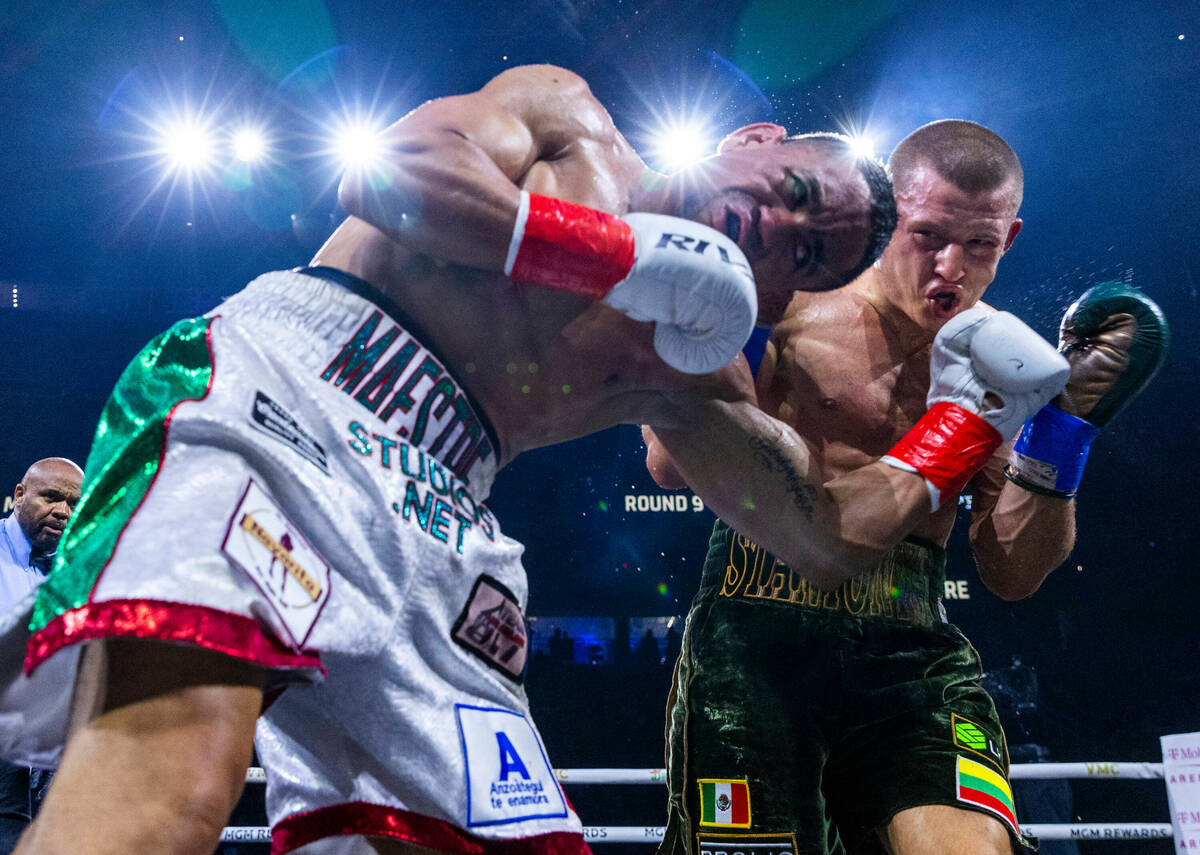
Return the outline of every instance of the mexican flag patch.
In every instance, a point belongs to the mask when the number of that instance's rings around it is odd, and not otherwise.
[[[747,780],[711,779],[699,779],[701,816],[699,825],[714,827],[749,828],[751,823],[749,792]]]
[[[1004,777],[986,766],[958,754],[957,759],[957,797],[960,802],[976,806],[997,815],[1008,824],[1015,833],[1020,834],[1015,811],[1011,790],[1007,781]]]

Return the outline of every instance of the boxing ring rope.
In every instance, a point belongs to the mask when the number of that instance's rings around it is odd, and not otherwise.
[[[1031,824],[1021,826],[1023,834],[1045,840],[1096,840],[1168,839],[1172,837],[1172,826],[1168,823],[1081,823],[1054,825]],[[637,843],[656,844],[661,841],[664,831],[663,827],[628,827],[583,827],[584,837],[589,844],[606,843]],[[265,827],[227,827],[222,831],[221,842],[270,842],[270,829]]]
[[[1009,771],[1010,780],[1027,779],[1163,779],[1163,763],[1135,762],[1098,762],[1011,764]],[[663,769],[622,769],[583,768],[579,769],[557,769],[553,771],[559,782],[576,784],[654,784],[665,783],[667,772]],[[246,774],[246,783],[262,783],[266,780],[263,768],[251,767]]]
[[[1108,780],[1163,779],[1163,763],[1098,761],[1094,762],[1013,764],[1009,769],[1011,779],[1075,779]],[[1045,840],[1120,840],[1173,838],[1171,823],[1128,822],[1122,823],[1029,824],[1021,826],[1023,834]],[[642,785],[665,783],[666,773],[664,769],[557,769],[553,772],[559,782],[572,784]],[[587,843],[658,843],[663,838],[664,828],[651,826],[584,826],[583,833]],[[270,829],[265,827],[227,827],[222,831],[221,842],[270,842]],[[264,783],[266,778],[263,768],[253,767],[247,770],[246,783]]]

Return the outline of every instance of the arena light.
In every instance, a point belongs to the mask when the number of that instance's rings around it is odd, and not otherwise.
[[[261,128],[247,125],[239,128],[234,131],[230,139],[231,148],[234,156],[237,160],[247,163],[257,163],[265,158],[268,146],[266,135]]]
[[[344,124],[334,132],[333,151],[345,171],[373,171],[382,166],[385,149],[381,128],[366,121],[352,121]]]
[[[697,123],[680,123],[666,126],[655,135],[651,144],[650,156],[659,169],[671,173],[685,169],[704,159],[715,150],[715,143],[707,129]]]
[[[852,155],[860,159],[880,159],[879,149],[887,137],[887,132],[870,117],[866,118],[858,117],[843,117],[837,120],[838,129],[849,141],[849,148]]]
[[[212,164],[216,148],[211,129],[199,119],[191,118],[173,121],[163,128],[161,143],[161,150],[171,168],[191,172],[202,170]]]
[[[870,135],[863,133],[851,134],[849,144],[850,150],[854,157],[862,159],[872,159],[876,157],[876,153],[877,141]]]

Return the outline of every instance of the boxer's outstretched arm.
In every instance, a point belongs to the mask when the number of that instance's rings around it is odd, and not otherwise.
[[[1007,443],[972,481],[973,502],[970,538],[981,579],[992,592],[1006,600],[1016,600],[1032,595],[1050,573],[1066,560],[1075,541],[1075,501],[1071,499],[1035,494],[1006,479],[1002,471],[1012,445]]]
[[[930,513],[929,493],[922,476],[876,462],[826,483],[802,440],[791,427],[769,416],[750,401],[712,401],[686,408],[644,433],[648,446],[647,464],[662,486],[689,485],[720,518],[822,587],[832,587],[870,567]]]
[[[546,65],[517,67],[502,73],[477,92],[432,100],[415,109],[384,132],[390,151],[384,173],[360,172],[345,175],[339,189],[339,202],[352,215],[365,220],[411,250],[447,261],[493,271],[503,271],[520,199],[519,186],[541,161],[552,161],[569,152],[596,146],[598,151],[621,147],[633,153],[583,79],[568,70]],[[562,196],[568,199],[570,189],[564,186]]]
[[[673,490],[691,485],[719,517],[825,588],[839,583],[871,566],[928,515],[928,494],[920,477],[880,463],[870,464],[822,485],[800,438],[788,427],[749,405],[723,404],[719,413],[714,406],[706,407],[707,427],[699,432],[643,428],[649,470],[659,485]],[[1004,479],[1002,469],[1007,447],[972,482],[974,497],[970,536],[982,581],[995,594],[1008,601],[1030,596],[1071,551],[1075,535],[1074,501],[1034,494]],[[739,442],[749,454],[736,452]]]

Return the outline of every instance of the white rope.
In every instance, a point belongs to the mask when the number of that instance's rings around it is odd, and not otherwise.
[[[1014,780],[1021,779],[1163,779],[1163,763],[1133,762],[1098,762],[1013,764],[1010,768],[1010,778]]]
[[[1168,823],[1080,823],[1076,824],[1035,824],[1022,826],[1023,834],[1045,840],[1107,840],[1164,839],[1173,837],[1172,826]],[[589,844],[604,843],[658,843],[664,836],[664,827],[627,826],[623,827],[583,827],[583,837]],[[226,827],[221,834],[221,842],[270,842],[270,829],[265,827]]]
[[[666,771],[662,769],[555,769],[554,773],[559,782],[581,784],[658,784],[666,782]]]
[[[1023,834],[1045,840],[1119,840],[1142,839],[1168,839],[1174,837],[1171,823],[1080,823],[1078,824],[1034,824],[1022,826]]]
[[[1097,761],[1096,762],[1013,764],[1010,768],[1010,778],[1014,780],[1025,779],[1161,779],[1163,775],[1162,763]],[[664,769],[607,769],[586,768],[582,769],[557,769],[554,773],[560,782],[576,784],[660,784],[666,782],[666,774]],[[264,769],[253,767],[247,771],[246,783],[261,783],[265,781]]]

